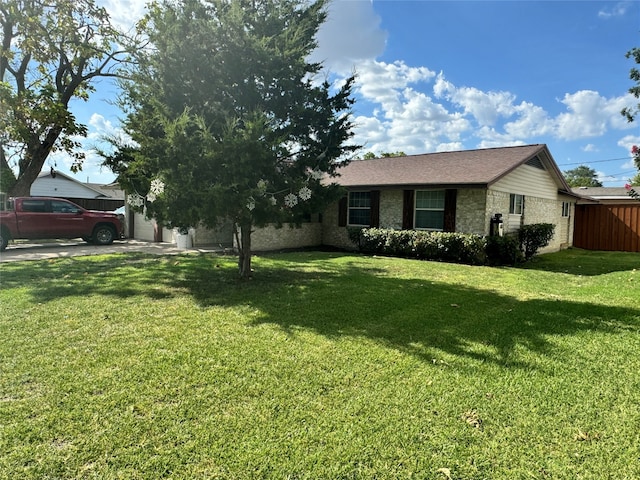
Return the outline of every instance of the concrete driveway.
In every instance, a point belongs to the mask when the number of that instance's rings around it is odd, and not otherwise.
[[[175,244],[147,242],[137,240],[127,239],[126,240],[116,241],[111,245],[104,246],[92,245],[80,240],[29,242],[22,241],[10,242],[6,250],[0,253],[0,262],[37,260],[78,256],[85,256],[124,252],[140,252],[163,255],[193,252],[223,252],[218,246],[204,247],[199,247],[186,250],[177,248]]]

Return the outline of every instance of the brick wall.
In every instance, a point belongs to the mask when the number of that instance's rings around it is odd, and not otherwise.
[[[383,190],[380,195],[380,228],[398,229],[402,229],[403,203],[403,190]]]
[[[553,238],[548,246],[542,249],[540,253],[557,251],[568,246],[572,245],[573,229],[573,215],[574,207],[572,206],[570,217],[562,217],[562,199],[554,200],[525,195],[523,216],[515,215],[509,215],[509,193],[491,190],[487,191],[487,217],[486,221],[488,226],[491,215],[502,212],[504,223],[504,232],[513,232],[520,228],[521,224],[550,223],[556,225]]]
[[[489,222],[488,218],[485,214],[487,199],[486,194],[486,190],[480,189],[460,189],[457,193],[456,218],[456,231],[470,234],[485,235],[489,233]]]
[[[554,236],[548,246],[540,250],[541,253],[557,251],[567,246],[568,240],[566,236],[563,238],[563,229],[560,223],[568,221],[562,217],[562,202],[557,200],[552,200],[534,197],[525,197],[524,224],[551,223],[555,225]]]
[[[354,250],[355,247],[348,237],[347,228],[338,226],[338,215],[339,209],[338,202],[331,203],[322,215],[322,232],[321,241],[322,245]],[[382,194],[381,196],[381,205],[382,203]]]
[[[195,246],[212,245],[218,245],[225,248],[227,247],[231,247],[233,243],[233,224],[228,221],[213,229],[209,229],[203,226],[201,226],[196,229],[192,229],[193,245]]]
[[[256,228],[251,236],[251,244],[252,251],[269,251],[309,247],[316,247],[322,245],[322,224],[318,222],[312,223],[305,223],[300,227],[293,227],[286,225],[280,228],[271,225],[263,228]],[[234,238],[234,246],[237,246]]]

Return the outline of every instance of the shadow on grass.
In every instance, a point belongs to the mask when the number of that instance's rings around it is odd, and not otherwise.
[[[540,270],[559,273],[565,273],[573,275],[596,276],[621,271],[640,270],[640,253],[603,251],[593,251],[571,248],[558,252],[536,256],[530,261],[524,264],[521,268]]]
[[[412,279],[387,277],[385,271],[344,255],[337,263],[327,254],[312,254],[306,263],[290,257],[261,259],[258,279],[247,282],[237,281],[235,259],[208,255],[162,257],[132,254],[111,256],[101,260],[75,258],[3,266],[0,279],[0,289],[30,287],[33,302],[44,303],[55,299],[83,297],[91,295],[113,296],[114,300],[138,296],[149,301],[189,295],[201,307],[249,307],[260,312],[252,324],[273,324],[294,336],[302,328],[330,338],[362,337],[411,354],[431,363],[443,353],[519,368],[540,368],[522,360],[521,349],[560,359],[563,353],[550,337],[577,334],[582,331],[593,330],[615,333],[640,330],[640,310],[586,303],[540,299],[520,300],[494,292],[457,284],[433,281],[428,278]]]

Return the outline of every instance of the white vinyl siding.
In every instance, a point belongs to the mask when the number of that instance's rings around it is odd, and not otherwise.
[[[69,198],[97,198],[101,196],[99,193],[76,182],[73,182],[59,175],[54,178],[47,176],[37,178],[32,185],[30,191],[31,196],[45,196]]]
[[[553,200],[557,199],[558,187],[550,175],[548,171],[537,168],[527,165],[522,165],[498,181],[489,188],[493,190],[510,193],[517,192],[524,194],[525,196],[529,196]]]

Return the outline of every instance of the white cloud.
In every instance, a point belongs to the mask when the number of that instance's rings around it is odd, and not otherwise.
[[[476,146],[476,148],[493,148],[507,146],[514,146],[523,145],[527,143],[520,139],[513,138],[510,134],[506,134],[498,132],[493,128],[486,126],[479,128],[475,135],[480,138],[480,142]]]
[[[98,0],[97,4],[105,8],[110,17],[112,23],[120,29],[126,32],[132,29],[137,21],[141,19],[146,12],[146,0]]]
[[[598,17],[604,19],[609,19],[615,17],[624,17],[631,5],[631,1],[623,1],[615,4],[615,5],[601,9],[598,13]]]
[[[593,144],[590,143],[586,145],[581,149],[585,152],[597,152],[598,150],[597,146]]]
[[[628,104],[628,96],[615,97],[608,99],[602,96],[597,92],[589,90],[582,90],[572,94],[567,93],[561,101],[569,111],[561,114],[556,118],[558,139],[571,140],[601,136],[605,134],[610,127],[618,129],[631,128],[620,113],[623,107]]]
[[[90,118],[88,124],[94,130],[89,132],[88,137],[89,139],[98,140],[102,139],[105,136],[114,136],[119,134],[123,130],[119,127],[116,127],[108,120],[103,116],[97,113],[93,113]]]
[[[514,112],[518,117],[515,121],[504,123],[504,130],[513,137],[522,139],[548,135],[552,135],[554,131],[554,121],[549,117],[547,112],[541,107],[528,102],[523,102],[513,108]]]
[[[371,1],[355,0],[335,0],[330,3],[326,22],[320,28],[317,35],[318,47],[309,58],[315,62],[322,62],[328,70],[346,75],[350,74],[356,64],[363,60],[375,59],[384,52],[388,33],[380,28],[381,19],[375,12]]]
[[[613,130],[621,130],[633,128],[619,112],[634,99],[629,95],[607,98],[595,91],[585,90],[565,94],[559,102],[566,110],[552,117],[542,106],[526,101],[516,103],[516,95],[508,91],[483,91],[475,87],[457,86],[447,80],[442,72],[436,75],[426,67],[409,67],[403,62],[388,63],[369,60],[359,64],[360,74],[357,81],[357,93],[367,102],[373,105],[373,118],[360,114],[356,136],[362,144],[375,145],[375,151],[392,151],[401,150],[407,153],[420,153],[454,145],[458,148],[483,148],[525,144],[532,141],[546,141],[551,138],[568,141],[589,138],[601,137]],[[433,97],[421,84],[432,82]],[[478,139],[477,145],[464,145],[473,137]],[[583,151],[596,151],[594,144],[588,144]]]
[[[450,112],[444,105],[417,88],[418,84],[428,82],[435,77],[435,73],[424,67],[409,67],[403,62],[386,63],[369,60],[361,63],[358,67],[357,90],[363,100],[374,105],[372,116],[362,115],[358,117],[355,142],[366,145],[366,149],[377,153],[385,151],[403,151],[408,154],[439,150],[450,150],[453,145],[462,146],[461,138],[471,127],[470,121],[459,112]]]
[[[628,155],[631,155],[631,148],[635,145],[640,147],[640,135],[626,135],[617,142],[617,145],[623,148]]]
[[[395,112],[402,109],[402,93],[409,85],[426,81],[434,77],[435,73],[424,67],[417,68],[408,66],[403,62],[398,61],[391,64],[372,60],[367,60],[358,64],[356,84],[358,91],[365,100],[380,104],[384,112]]]
[[[437,146],[436,148],[436,152],[441,152],[458,151],[464,149],[464,145],[460,142],[451,142],[447,143],[443,143]]]
[[[516,96],[509,92],[485,92],[473,87],[462,87],[458,88],[448,81],[444,80],[444,75],[440,73],[434,86],[434,92],[437,98],[443,98],[458,106],[464,107],[464,114],[471,114],[481,126],[494,126],[500,117],[509,117],[515,112],[514,103]]]

